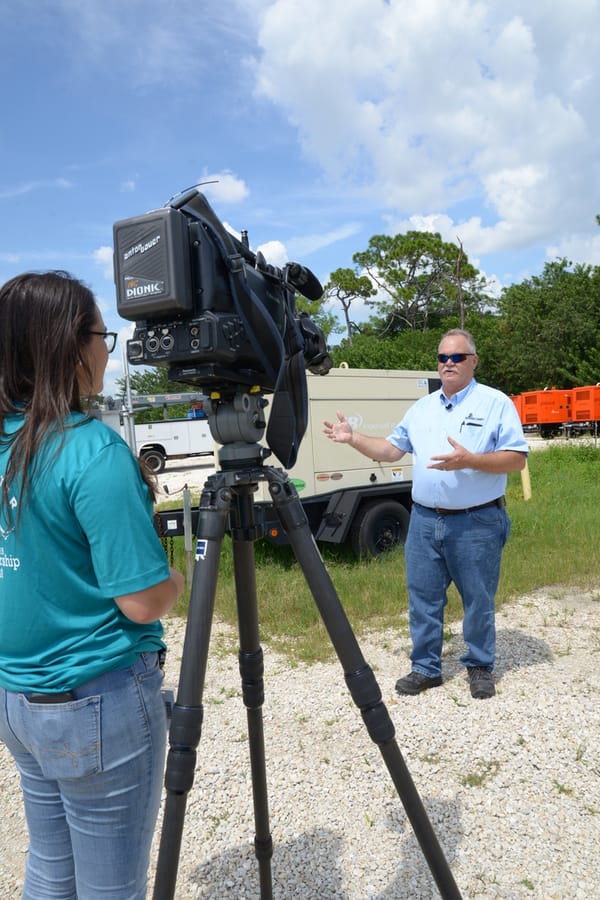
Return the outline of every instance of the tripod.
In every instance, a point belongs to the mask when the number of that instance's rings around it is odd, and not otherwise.
[[[174,897],[187,797],[193,783],[197,748],[201,735],[203,712],[202,701],[222,541],[229,520],[232,540],[240,648],[239,661],[243,699],[247,715],[255,826],[254,847],[259,869],[261,900],[272,899],[271,861],[273,848],[270,834],[262,708],[264,698],[263,655],[260,644],[254,561],[254,542],[263,535],[256,521],[253,497],[258,481],[266,481],[280,521],[310,589],[345,674],[346,683],[372,740],[378,745],[443,900],[461,900],[461,896],[397,744],[394,729],[373,672],[364,659],[315,542],[296,489],[283,470],[262,466],[266,451],[261,445],[238,442],[223,447],[219,455],[222,469],[207,479],[201,495],[197,527],[197,549],[177,696],[172,715],[165,780],[166,799],[153,896],[155,900],[167,900]]]

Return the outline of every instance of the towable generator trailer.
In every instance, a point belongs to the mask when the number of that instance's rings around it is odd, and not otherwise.
[[[337,409],[342,412],[354,429],[368,435],[388,437],[414,401],[440,388],[438,373],[433,371],[383,370],[338,368],[323,376],[307,374],[309,412],[307,429],[301,444],[297,460],[288,473],[298,492],[312,532],[317,541],[336,544],[349,543],[358,556],[377,555],[405,542],[411,508],[412,458],[408,453],[398,463],[383,463],[370,460],[348,446],[331,441],[323,434],[323,420],[335,421]],[[254,497],[255,515],[266,539],[278,546],[288,542],[271,501],[266,482],[259,480]],[[156,530],[164,537],[184,534],[183,509],[155,513]],[[196,533],[198,511],[192,509],[191,530]]]

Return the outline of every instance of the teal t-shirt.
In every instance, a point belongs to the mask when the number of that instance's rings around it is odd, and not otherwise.
[[[17,527],[17,492],[11,491],[12,520],[0,515],[0,685],[11,691],[61,692],[75,687],[107,671],[132,665],[139,653],[164,648],[160,621],[140,625],[124,617],[113,598],[141,590],[165,580],[169,576],[168,562],[152,522],[152,501],[133,454],[118,434],[97,420],[73,413],[61,447],[59,437],[50,439],[42,455]],[[23,425],[22,415],[6,417],[3,430],[10,433]],[[0,484],[4,476],[8,458],[7,446],[0,443]]]

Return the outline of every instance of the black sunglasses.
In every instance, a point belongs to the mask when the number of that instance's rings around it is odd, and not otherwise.
[[[437,358],[440,363],[445,363],[451,360],[454,364],[465,361],[468,356],[474,356],[474,353],[454,353],[450,354],[438,353]]]

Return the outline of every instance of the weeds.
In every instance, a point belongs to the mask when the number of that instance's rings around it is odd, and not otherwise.
[[[478,760],[478,771],[472,772],[462,777],[461,780],[462,784],[467,787],[480,787],[499,772],[500,766],[497,761]]]
[[[569,796],[573,795],[574,791],[561,783],[554,779],[552,782],[557,789],[558,793]]]

